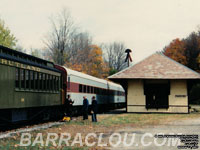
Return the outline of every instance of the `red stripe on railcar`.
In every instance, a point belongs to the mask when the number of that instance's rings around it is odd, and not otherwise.
[[[86,88],[86,92],[84,92],[83,88],[81,92],[79,90],[79,85],[81,85],[78,83],[70,82],[70,84],[68,84],[67,88],[67,92],[80,93],[96,94],[105,95],[111,95],[124,96],[124,92],[115,90],[105,89],[93,86],[87,85],[80,84],[82,85],[83,86],[87,86]],[[99,92],[95,92],[93,89],[91,92],[91,87],[101,89],[99,90],[97,91]],[[88,92],[87,88],[88,86],[90,87]]]

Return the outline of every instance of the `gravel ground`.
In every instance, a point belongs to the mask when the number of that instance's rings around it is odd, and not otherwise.
[[[172,143],[168,146],[169,139],[166,139],[167,142],[164,141],[164,139],[160,139],[152,137],[149,136],[151,135],[147,135],[147,133],[148,133],[154,136],[155,135],[159,133],[168,134],[173,134],[171,133],[178,134],[187,134],[185,135],[191,134],[189,135],[193,134],[198,135],[200,138],[200,118],[195,118],[197,119],[191,119],[177,122],[173,122],[169,124],[165,125],[162,125],[154,127],[148,127],[140,129],[141,128],[136,129],[132,127],[129,127],[122,129],[117,130],[116,132],[121,134],[122,136],[122,142],[125,134],[125,133],[129,133],[127,134],[131,135],[131,133],[135,133],[135,138],[134,143],[130,146],[124,146],[123,142],[116,147],[109,147],[109,149],[118,150],[123,150],[121,149],[128,150],[128,149],[135,150],[155,150],[159,149],[166,150],[178,150],[177,146],[178,146],[175,142],[175,146],[172,146]],[[145,135],[146,134],[146,135],[143,141],[144,141],[145,144],[148,144],[149,142],[153,143],[148,146],[143,146],[141,142],[142,137]],[[156,139],[157,143],[159,143],[163,145],[161,146],[163,147],[156,146],[156,142],[154,142],[154,139]],[[113,137],[113,143],[118,141],[119,137],[118,139],[116,135],[114,139]],[[130,138],[127,138],[127,143],[130,142],[130,141],[132,137],[131,136],[127,136]],[[199,150],[200,150],[200,148],[196,148]],[[163,141],[165,144],[162,144]],[[107,141],[109,140],[108,138]],[[200,147],[200,144],[198,144],[199,145]]]

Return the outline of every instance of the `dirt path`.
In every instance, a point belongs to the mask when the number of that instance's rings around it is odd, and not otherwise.
[[[124,136],[127,132],[130,135],[135,132],[135,138],[134,143],[130,146],[125,146],[122,142],[116,147],[109,147],[109,149],[118,150],[123,150],[121,149],[127,150],[129,149],[134,150],[155,150],[159,149],[166,150],[178,150],[177,145],[179,140],[177,140],[177,143],[173,146],[172,139],[166,139],[166,143],[163,138],[158,139],[158,138],[151,137],[151,135],[153,136],[159,133],[168,134],[180,134],[192,135],[190,134],[198,135],[200,139],[200,118],[195,118],[197,119],[192,119],[180,121],[176,121],[166,125],[162,125],[153,127],[139,128],[136,129],[132,127],[127,127],[123,129],[116,130],[117,133],[121,133],[119,134],[122,135],[122,141],[123,141]],[[112,139],[113,143],[119,141],[119,136],[114,136],[116,137]],[[132,136],[130,136],[129,135],[126,141],[128,142],[126,143],[130,143]],[[142,144],[141,140],[142,140],[144,144]],[[178,139],[177,137],[173,139]],[[148,146],[144,146],[145,143],[145,145],[149,145]],[[159,144],[161,145],[163,146],[159,146]],[[109,139],[106,140],[109,141]],[[200,150],[200,148],[197,149]]]

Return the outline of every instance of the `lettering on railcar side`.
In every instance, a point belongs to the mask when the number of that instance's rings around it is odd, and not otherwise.
[[[3,59],[1,59],[1,63],[3,64],[7,64],[7,60]]]
[[[33,66],[25,64],[24,64],[17,62],[5,59],[0,58],[0,64],[6,65],[19,68],[30,70],[39,72],[43,72],[52,74],[59,75],[58,73],[55,73],[48,70],[42,69],[38,67]]]
[[[31,70],[40,72],[42,70],[40,68],[32,66],[27,65],[12,61],[4,59],[0,59],[0,63],[5,65],[17,67],[19,68]]]

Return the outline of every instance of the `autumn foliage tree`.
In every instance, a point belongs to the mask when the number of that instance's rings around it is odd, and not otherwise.
[[[177,38],[178,39],[173,40],[168,46],[164,48],[164,54],[169,57],[178,62],[184,65],[187,65],[187,60],[185,54],[186,49],[184,41],[181,41],[181,40]]]
[[[184,39],[180,40],[181,39],[176,39],[172,41],[169,45],[164,48],[163,51],[164,55],[165,55],[182,64],[198,72],[200,72],[200,32],[192,32],[189,36]]]
[[[108,72],[109,70],[108,65],[104,62],[102,54],[102,52],[101,48],[96,45],[90,45],[89,49],[84,50],[80,51],[79,52],[77,55],[77,59],[81,59],[76,61],[78,62],[76,63],[66,63],[66,67],[67,66],[72,69],[78,71],[91,75],[97,77],[102,78],[106,78],[108,76]],[[89,53],[86,55],[82,54],[85,52]],[[79,63],[80,62],[82,63]]]
[[[86,68],[88,74],[101,78],[105,78],[108,74],[107,74],[109,69],[107,64],[104,62],[101,48],[96,45],[91,45],[91,48],[88,58],[86,65],[87,70]]]

